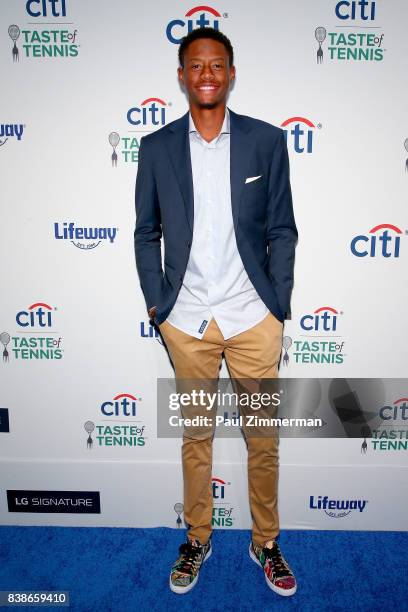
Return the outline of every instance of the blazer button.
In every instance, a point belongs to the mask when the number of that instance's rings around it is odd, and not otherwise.
[[[187,243],[187,245],[190,249],[191,245],[191,242],[189,241]]]

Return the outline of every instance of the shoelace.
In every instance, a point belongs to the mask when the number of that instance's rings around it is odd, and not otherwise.
[[[279,548],[276,542],[272,549],[268,548],[263,548],[263,552],[266,558],[271,560],[273,565],[273,570],[276,578],[280,578],[293,575],[282,555]]]
[[[201,547],[194,546],[189,543],[184,543],[179,547],[179,551],[182,556],[181,560],[177,567],[180,572],[187,573],[191,573],[192,569],[195,565],[197,558],[201,553]]]

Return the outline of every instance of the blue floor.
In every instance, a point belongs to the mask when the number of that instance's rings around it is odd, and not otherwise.
[[[179,597],[168,589],[168,575],[171,564],[178,556],[178,546],[183,541],[185,532],[166,528],[150,529],[42,527],[0,527],[0,590],[64,590],[70,592],[71,606],[63,609],[84,612],[166,610],[220,611],[229,610],[279,610],[347,612],[395,611],[408,609],[408,534],[404,532],[283,531],[279,539],[281,549],[298,579],[298,592],[291,598],[281,598],[266,587],[261,569],[248,556],[249,532],[238,530],[215,530],[213,536],[213,555],[203,566],[197,586],[188,594]]]

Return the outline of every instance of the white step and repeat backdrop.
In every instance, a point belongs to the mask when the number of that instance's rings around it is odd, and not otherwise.
[[[166,351],[148,321],[134,262],[134,189],[140,138],[186,113],[187,101],[176,79],[178,42],[189,29],[211,25],[230,36],[236,56],[237,80],[228,102],[233,111],[266,120],[287,131],[295,215],[299,231],[291,321],[285,323],[281,376],[304,378],[317,377],[404,378],[407,370],[407,228],[408,140],[407,107],[408,5],[404,0],[340,1],[218,0],[206,6],[163,0],[154,2],[94,0],[2,0],[1,5],[0,63],[3,83],[0,105],[1,221],[0,257],[3,266],[0,323],[0,521],[4,524],[32,524],[179,527],[183,520],[180,439],[156,439],[156,380],[174,375]],[[375,439],[363,439],[281,440],[280,507],[282,528],[403,530],[407,528],[407,438],[393,429],[389,418]],[[243,439],[218,439],[214,443],[214,527],[250,528],[246,478],[246,449]],[[403,383],[397,393],[381,394],[371,409],[388,415],[405,414],[408,391]]]

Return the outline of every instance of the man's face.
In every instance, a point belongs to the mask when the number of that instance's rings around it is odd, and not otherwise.
[[[178,67],[178,79],[184,86],[187,92],[190,104],[202,108],[213,108],[221,104],[225,105],[227,96],[231,83],[235,77],[235,68],[229,66],[228,52],[223,44],[213,39],[203,38],[192,42],[185,51],[184,60],[184,68]]]

